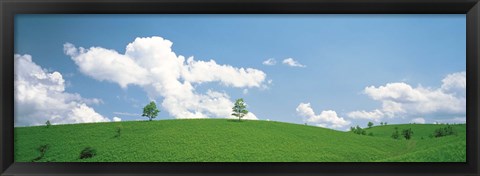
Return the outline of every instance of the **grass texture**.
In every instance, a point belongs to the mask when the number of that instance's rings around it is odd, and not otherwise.
[[[453,125],[457,134],[438,138],[428,137],[436,129],[447,125],[419,124],[412,124],[377,126],[367,129],[367,133],[373,132],[373,136],[363,135],[317,127],[279,122],[246,120],[239,122],[235,120],[221,119],[188,119],[179,120],[136,121],[61,125],[26,127],[15,127],[14,145],[15,149],[14,158],[16,162],[167,162],[466,162],[466,130],[465,124]],[[414,133],[411,140],[400,139],[396,140],[390,137],[396,126],[400,130],[411,128]],[[80,153],[88,147],[96,152],[89,157],[80,159]]]

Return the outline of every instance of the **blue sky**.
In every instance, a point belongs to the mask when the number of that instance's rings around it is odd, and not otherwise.
[[[16,81],[26,89],[16,88],[16,126],[44,124],[47,119],[55,123],[75,123],[112,120],[115,116],[123,121],[143,119],[140,115],[143,107],[151,100],[155,100],[161,111],[156,119],[187,118],[189,113],[201,116],[221,116],[227,112],[215,108],[227,108],[238,98],[244,98],[253,118],[314,125],[343,130],[356,125],[365,126],[368,121],[395,123],[465,123],[466,15],[16,15],[15,20],[15,43]],[[136,42],[130,54],[125,55],[127,44]],[[179,68],[190,70],[177,73],[169,70]],[[46,76],[39,77],[28,73],[35,71]],[[297,62],[297,66],[287,65],[286,60]],[[269,59],[275,60],[275,65],[263,63]],[[59,81],[53,72],[58,72],[64,82]],[[176,62],[180,55],[185,57],[182,63]],[[180,92],[166,89],[171,85],[180,86],[172,88]],[[213,101],[212,105],[200,105],[207,101]],[[189,65],[187,59],[192,56],[194,61]],[[161,64],[169,62],[171,66],[167,67]],[[109,64],[101,60],[110,58]],[[52,85],[61,87],[51,90]],[[134,77],[129,82],[125,77]]]

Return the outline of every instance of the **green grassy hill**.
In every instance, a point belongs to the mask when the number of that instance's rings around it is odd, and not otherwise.
[[[427,137],[436,129],[445,125],[392,125],[372,127],[368,132],[372,132],[374,136],[360,135],[317,127],[270,121],[246,121],[238,122],[233,120],[219,119],[192,119],[184,120],[137,121],[64,125],[25,127],[15,127],[15,162],[29,162],[36,158],[38,162],[182,162],[293,162],[369,162],[382,161],[449,162],[466,162],[466,144],[465,125],[454,125],[457,135],[435,138]],[[401,129],[412,128],[414,133],[412,140],[393,140],[390,136],[395,126]],[[86,147],[96,148],[96,154],[93,158],[79,159],[80,152]],[[42,158],[38,148],[42,145],[49,145]],[[116,138],[117,130],[120,126],[122,134]]]

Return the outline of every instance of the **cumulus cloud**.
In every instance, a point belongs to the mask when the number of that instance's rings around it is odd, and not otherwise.
[[[82,73],[100,81],[108,81],[118,83],[123,89],[129,84],[139,84],[143,85],[148,83],[146,79],[148,71],[138,65],[131,59],[127,56],[119,54],[115,51],[102,48],[98,47],[93,47],[87,50],[83,48],[76,49],[73,44],[67,43],[64,46],[64,51],[67,55],[71,56],[74,61],[79,67]],[[101,58],[103,59],[96,59]]]
[[[437,88],[427,88],[422,86],[412,87],[412,86],[402,82],[396,83],[389,83],[383,86],[376,87],[374,86],[369,86],[364,89],[364,93],[374,100],[378,101],[382,103],[382,108],[370,112],[364,111],[356,111],[348,113],[347,117],[354,118],[360,118],[374,120],[379,120],[385,117],[412,117],[420,115],[442,114],[447,115],[451,115],[466,114],[466,75],[464,71],[447,75],[442,81],[441,87]]]
[[[322,111],[319,115],[316,115],[314,111],[311,107],[310,103],[301,103],[297,106],[296,111],[299,116],[303,117],[304,122],[313,123],[318,126],[330,128],[340,128],[346,126],[350,124],[350,122],[341,117],[339,117],[335,111],[331,110]]]
[[[94,109],[88,106],[88,104],[98,104],[102,102],[100,99],[89,99],[83,98],[78,94],[74,94],[65,92],[65,81],[59,72],[49,72],[33,62],[31,55],[24,55],[14,54],[14,61],[15,68],[14,79],[15,126],[23,126],[42,125],[48,120],[53,124],[81,123],[92,122],[106,122],[111,120],[97,113]]]
[[[286,58],[288,59],[284,59],[282,62],[283,64],[293,67],[306,67],[306,66],[301,64],[297,61],[292,58]]]
[[[208,90],[204,93],[196,92],[195,85],[211,82],[216,82],[224,86],[239,88],[261,88],[266,87],[265,82],[266,74],[260,70],[249,68],[239,68],[228,65],[216,63],[214,60],[204,61],[199,61],[195,60],[191,57],[187,59],[183,56],[175,54],[171,48],[174,43],[161,37],[153,36],[155,37],[137,38],[126,46],[125,54],[121,54],[116,51],[98,47],[93,47],[86,49],[81,47],[77,48],[73,44],[67,43],[64,46],[64,52],[71,57],[82,72],[82,73],[100,81],[106,81],[115,83],[124,88],[130,85],[136,85],[143,88],[151,99],[163,97],[162,107],[171,115],[176,118],[185,118],[230,117],[233,104],[229,96],[225,93],[212,90]],[[256,119],[255,114],[249,113],[246,118]]]
[[[113,120],[114,122],[118,122],[123,120],[119,117],[113,117],[112,121]]]
[[[262,62],[263,65],[266,65],[271,66],[276,64],[276,60],[273,58],[269,58],[271,59],[268,59]]]
[[[425,124],[426,122],[427,121],[423,118],[415,118],[411,120],[412,123]]]
[[[466,95],[466,72],[464,71],[462,72],[460,72],[447,75],[442,81],[442,85],[441,88],[442,92],[444,92],[456,95],[457,96],[461,96],[465,97]]]

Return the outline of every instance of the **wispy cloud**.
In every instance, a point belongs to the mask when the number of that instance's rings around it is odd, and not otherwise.
[[[270,58],[268,59],[264,61],[263,60],[263,65],[265,65],[272,66],[276,64],[276,60],[274,58]]]
[[[141,116],[141,114],[135,113],[120,112],[113,112],[113,114],[127,116]]]
[[[292,58],[286,58],[288,59],[284,59],[282,62],[283,64],[293,67],[306,67],[306,65],[303,65],[301,64],[297,61]]]
[[[413,119],[409,122],[421,124],[425,124],[426,122],[427,121],[423,118],[417,118]]]

